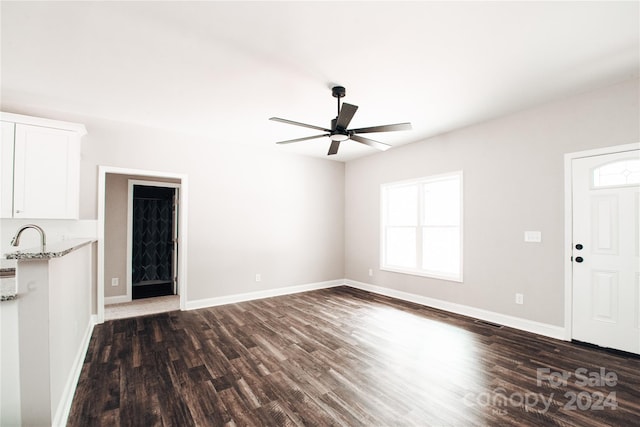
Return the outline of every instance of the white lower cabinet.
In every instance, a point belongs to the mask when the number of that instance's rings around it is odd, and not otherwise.
[[[0,214],[2,218],[49,219],[77,219],[79,215],[79,180],[80,158],[80,141],[85,126],[80,125],[2,113],[2,148],[0,152],[1,176]]]

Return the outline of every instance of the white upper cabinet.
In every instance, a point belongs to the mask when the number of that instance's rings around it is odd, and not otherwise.
[[[84,126],[75,124],[2,113],[2,148],[0,152],[1,178],[0,217],[5,218],[48,219],[77,219],[79,215],[79,190],[80,140],[85,131]]]
[[[4,122],[0,122],[1,127],[0,142],[0,218],[11,218],[13,214],[13,167],[14,145],[15,123]]]

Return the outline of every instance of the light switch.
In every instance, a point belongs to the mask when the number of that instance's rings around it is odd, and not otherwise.
[[[541,231],[525,231],[524,234],[524,241],[527,242],[533,242],[538,243],[542,241],[541,235]]]

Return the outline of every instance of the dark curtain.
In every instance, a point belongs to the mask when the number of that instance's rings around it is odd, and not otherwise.
[[[173,247],[172,240],[173,198],[175,189],[143,186],[135,186],[133,206],[132,280],[134,284],[147,281],[172,281],[172,255]]]

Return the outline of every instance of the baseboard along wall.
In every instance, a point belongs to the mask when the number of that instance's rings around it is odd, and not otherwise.
[[[552,325],[507,315],[473,307],[432,298],[396,290],[348,279],[342,279],[280,288],[274,289],[192,301],[187,302],[186,309],[190,310],[278,296],[339,286],[346,286],[418,304],[425,306],[490,322],[556,339],[566,340],[564,327]]]
[[[186,306],[186,310],[191,310],[241,302],[292,294],[340,286],[344,285],[344,279],[334,280],[272,289],[268,290],[245,293],[231,295],[220,297],[211,298],[192,301],[187,301]]]
[[[449,312],[470,317],[481,320],[502,325],[548,337],[566,341],[565,332],[565,327],[552,325],[530,320],[507,315],[473,307],[414,294],[347,279],[345,279],[344,284],[354,288],[398,299]]]

